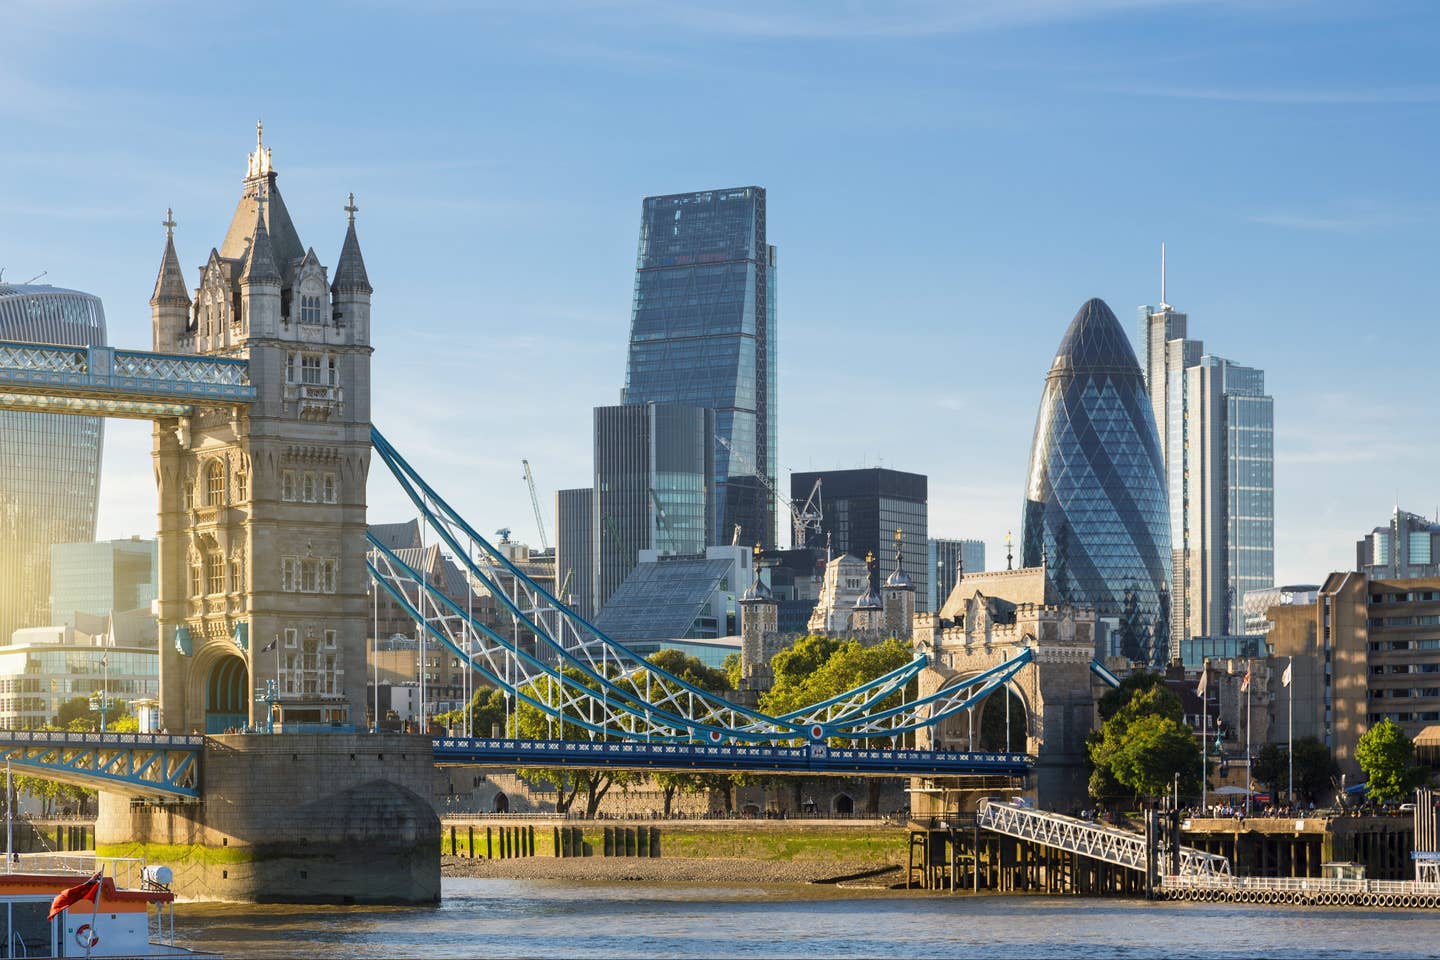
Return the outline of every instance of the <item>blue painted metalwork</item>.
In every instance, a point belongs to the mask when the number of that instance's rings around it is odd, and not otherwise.
[[[1122,681],[1100,661],[1096,658],[1090,662],[1090,670],[1105,683],[1112,688],[1118,688]]]
[[[45,778],[137,797],[156,796],[195,798],[199,796],[199,761],[205,737],[120,733],[76,733],[56,731],[0,731],[0,760],[8,760],[20,771],[31,771]]]
[[[251,404],[258,394],[249,377],[249,360],[119,350],[102,346],[76,347],[0,340],[0,407],[46,412],[143,418],[187,416],[196,404]]]
[[[573,741],[443,737],[434,739],[434,753],[438,766],[528,766],[668,770],[765,771],[796,774],[956,776],[979,775],[1022,776],[1029,772],[1034,760],[1023,754],[835,747],[817,743],[798,747],[733,744],[652,743],[616,741]]]
[[[912,702],[904,702],[904,687],[927,663],[923,653],[909,664],[843,694],[780,717],[741,707],[712,692],[701,690],[655,666],[606,635],[530,579],[451,508],[373,427],[372,439],[377,455],[475,584],[482,585],[559,663],[555,666],[525,652],[475,619],[379,542],[371,539],[370,573],[416,622],[492,682],[561,722],[612,741],[697,741],[710,744],[808,741],[815,747],[829,742],[888,739],[895,745],[904,734],[933,726],[978,703],[1032,662],[1034,650],[1024,647],[1013,659]]]
[[[181,625],[176,628],[174,636],[174,641],[176,652],[184,656],[192,656],[192,636],[188,627]]]

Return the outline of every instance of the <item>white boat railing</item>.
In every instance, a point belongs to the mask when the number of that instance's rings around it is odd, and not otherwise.
[[[50,873],[73,874],[77,876],[90,876],[103,867],[105,876],[110,877],[117,888],[126,889],[137,889],[141,887],[146,860],[142,858],[102,857],[87,853],[23,853],[14,855],[8,871],[14,873]]]
[[[1409,881],[1395,881],[1327,878],[1287,878],[1189,875],[1182,876],[1166,875],[1161,878],[1161,889],[1212,889],[1232,891],[1252,890],[1311,894],[1320,893],[1440,896],[1440,884]]]

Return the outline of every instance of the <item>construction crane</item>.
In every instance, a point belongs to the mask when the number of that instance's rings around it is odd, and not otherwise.
[[[823,508],[821,494],[822,478],[817,478],[806,500],[800,506],[778,490],[770,479],[733,446],[730,441],[717,433],[715,437],[716,441],[745,466],[752,470],[754,475],[774,498],[790,512],[792,519],[792,544],[796,549],[807,547],[810,532],[820,533],[823,516]]]
[[[528,486],[542,550],[548,552],[549,546],[544,524],[542,511],[538,498],[536,486],[528,459],[522,459],[522,464],[524,471],[524,478]]]

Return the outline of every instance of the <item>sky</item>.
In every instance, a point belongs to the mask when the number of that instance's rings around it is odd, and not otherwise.
[[[373,286],[374,422],[477,529],[538,539],[520,461],[530,459],[554,541],[553,491],[589,484],[592,407],[619,402],[642,196],[750,184],[767,187],[769,240],[779,248],[779,464],[788,471],[882,465],[929,475],[930,535],[985,539],[992,568],[1019,527],[1030,442],[1044,375],[1069,319],[1090,296],[1106,300],[1134,338],[1136,307],[1160,299],[1160,242],[1168,243],[1168,297],[1209,352],[1264,369],[1276,405],[1276,581],[1309,583],[1354,564],[1354,541],[1399,506],[1432,515],[1440,502],[1440,450],[1433,421],[1437,334],[1433,291],[1440,100],[1440,9],[1425,1],[951,0],[947,2],[583,0],[520,4],[426,0],[244,5],[6,0],[0,79],[0,265],[11,282],[35,277],[103,297],[113,346],[146,348],[167,207],[190,285],[228,226],[259,117],[299,236],[333,269],[345,231],[345,195],[356,193],[358,232]],[[154,535],[155,518],[149,423],[108,421],[97,536]],[[368,498],[373,523],[409,516],[393,483],[373,471]]]

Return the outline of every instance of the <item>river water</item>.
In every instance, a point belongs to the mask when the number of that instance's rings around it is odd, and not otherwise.
[[[188,904],[177,909],[177,939],[186,946],[247,958],[645,957],[666,958],[974,957],[1143,958],[1339,957],[1351,958],[1436,956],[1440,949],[1440,915],[1430,912],[1191,903],[1163,903],[1047,897],[921,894],[802,885],[717,886],[446,878],[442,905],[432,908],[338,908]]]

